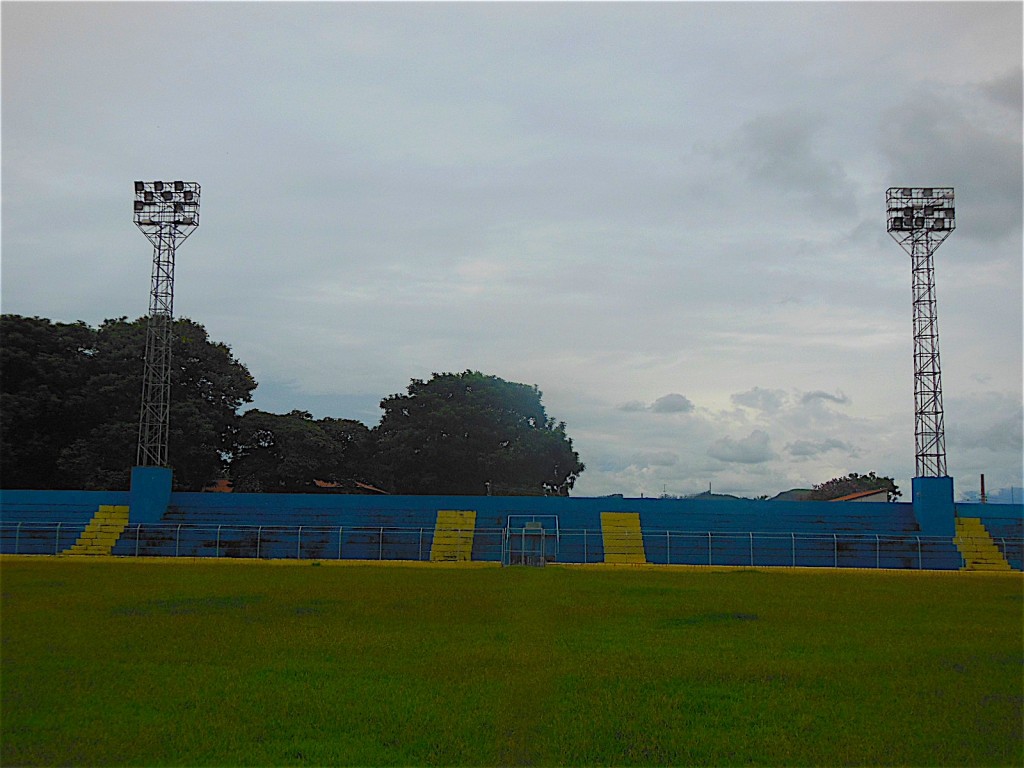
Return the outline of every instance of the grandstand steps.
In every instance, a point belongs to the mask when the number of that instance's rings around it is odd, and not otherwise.
[[[604,553],[604,561],[608,563],[646,563],[647,559],[644,547],[644,541],[640,521],[640,513],[601,512],[601,525]]]
[[[431,546],[430,560],[435,562],[442,561],[453,562],[471,560],[476,518],[476,511],[450,510],[438,510],[436,523]]]
[[[954,540],[964,559],[964,565],[962,570],[977,571],[1011,571],[1011,566],[1002,553],[979,518],[969,518],[957,517],[956,522],[956,533]]]
[[[128,523],[129,507],[123,506],[100,505],[96,514],[76,541],[64,554],[77,555],[109,555]]]

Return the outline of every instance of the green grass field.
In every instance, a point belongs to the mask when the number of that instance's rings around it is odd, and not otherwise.
[[[1023,583],[1020,575],[928,574],[894,572],[551,568],[529,569],[238,564],[7,558],[0,568],[0,715],[0,761],[4,765],[552,765],[737,765],[1022,765]]]

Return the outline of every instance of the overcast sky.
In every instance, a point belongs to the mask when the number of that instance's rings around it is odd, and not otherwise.
[[[910,259],[885,231],[885,190],[891,186],[955,186],[958,228],[936,253],[936,274],[949,467],[959,494],[976,489],[984,471],[989,489],[1022,484],[1022,3],[355,3],[2,3],[2,311],[98,325],[106,318],[147,314],[152,247],[132,223],[133,180],[184,179],[202,184],[201,227],[177,252],[175,311],[204,324],[214,339],[227,343],[259,382],[253,406],[281,413],[295,408],[377,424],[380,399],[436,372],[472,369],[539,386],[549,415],[564,422],[586,466],[574,495],[692,493],[773,494],[855,471],[893,476],[909,501],[914,458]]]

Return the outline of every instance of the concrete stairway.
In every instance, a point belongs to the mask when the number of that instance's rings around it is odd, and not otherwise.
[[[1011,571],[1010,565],[998,548],[979,518],[958,518],[956,520],[956,533],[954,540],[964,559],[965,564],[961,570],[980,571]]]
[[[640,521],[640,513],[601,512],[601,521],[604,555],[604,562],[609,563],[647,563]]]
[[[446,561],[451,562],[471,560],[476,517],[476,511],[452,510],[438,510],[430,557],[430,561]]]
[[[129,506],[116,506],[100,505],[97,513],[89,523],[74,545],[65,551],[64,554],[79,555],[108,555],[128,524],[129,512]]]

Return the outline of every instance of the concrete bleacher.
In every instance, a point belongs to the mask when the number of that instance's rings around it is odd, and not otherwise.
[[[74,546],[102,506],[128,506],[129,493],[125,491],[67,491],[49,492],[2,490],[0,497],[0,553],[43,554],[58,554]]]
[[[959,569],[965,562],[952,537],[922,536],[911,503],[852,503],[734,500],[531,497],[359,496],[320,494],[250,494],[172,493],[167,510],[156,523],[130,522],[112,549],[113,555],[146,556],[401,560],[464,559],[498,562],[618,562],[707,565]],[[103,505],[127,505],[129,492],[50,492],[4,491],[0,496],[0,552],[51,554],[67,551]],[[957,514],[981,517],[1012,568],[1024,567],[1020,505],[1008,508],[1010,518],[988,514],[994,508],[959,504]],[[471,532],[459,531],[452,520],[470,521]]]

